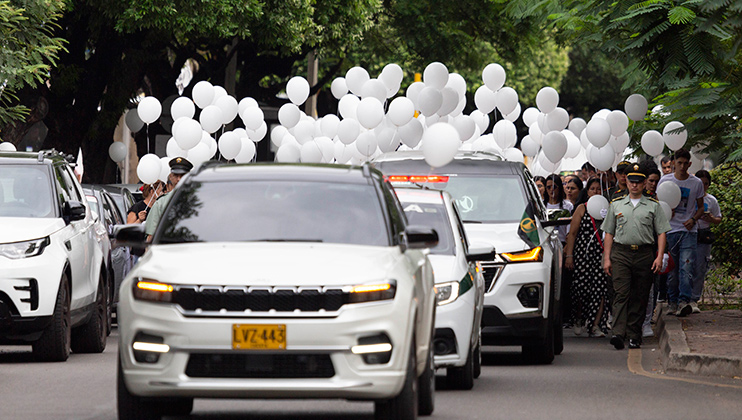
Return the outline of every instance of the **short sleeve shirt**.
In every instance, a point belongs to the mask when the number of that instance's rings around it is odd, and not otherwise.
[[[630,197],[626,196],[611,202],[606,216],[601,226],[601,230],[614,236],[614,242],[626,245],[646,245],[655,243],[655,236],[668,232],[671,228],[664,212],[658,202],[650,198],[643,196],[635,207],[632,203]]]
[[[658,183],[658,189],[665,182],[674,182],[680,189],[681,195],[681,199],[678,205],[674,210],[674,214],[670,222],[671,232],[688,232],[683,223],[693,217],[697,210],[697,200],[705,195],[702,180],[690,174],[686,180],[678,180],[675,176],[673,172],[662,177]],[[697,232],[697,226],[695,223],[690,231]]]
[[[165,209],[167,206],[171,197],[170,193],[167,193],[157,200],[152,207],[147,217],[145,228],[145,233],[148,235],[154,235],[154,234]]]
[[[712,216],[717,217],[721,217],[720,207],[717,200],[714,196],[710,194],[706,194],[704,197],[704,212],[709,212]],[[700,219],[697,221],[699,229],[705,229],[710,227],[710,223]]]

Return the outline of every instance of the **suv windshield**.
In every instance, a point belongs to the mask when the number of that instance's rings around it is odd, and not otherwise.
[[[183,186],[163,217],[156,243],[257,241],[316,242],[384,246],[391,245],[379,197],[373,185],[296,181],[270,181],[193,182]]]
[[[437,245],[429,250],[432,254],[455,255],[455,249],[453,246],[453,242],[450,222],[447,216],[445,207],[441,204],[409,202],[402,202],[401,204],[410,225],[419,225],[431,227],[437,231],[439,240]]]
[[[54,217],[53,195],[46,166],[0,165],[0,217],[24,217],[39,218]]]
[[[449,192],[456,201],[463,222],[481,222],[485,223],[518,222],[522,219],[526,206],[526,202],[518,176],[485,176],[463,175],[459,174],[458,176],[451,176],[446,184],[436,184],[435,188],[445,185],[443,189]]]

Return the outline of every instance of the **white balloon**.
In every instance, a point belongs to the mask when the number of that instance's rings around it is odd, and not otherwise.
[[[561,163],[554,163],[549,160],[544,154],[542,149],[537,158],[540,165],[548,174],[557,173]]]
[[[356,140],[360,132],[360,125],[358,121],[353,119],[343,119],[338,125],[338,130],[337,135],[340,141],[344,144],[350,144]]]
[[[277,148],[281,146],[284,136],[288,134],[288,129],[281,125],[276,125],[271,131],[271,143]]]
[[[221,86],[217,85],[213,85],[214,91],[214,97],[213,97],[211,105],[215,105],[217,101],[221,98],[225,96],[229,96],[225,88]]]
[[[193,99],[197,106],[202,109],[212,104],[215,94],[214,86],[210,82],[206,81],[200,81],[194,85],[192,92]]]
[[[390,63],[385,66],[382,70],[381,74],[379,75],[379,79],[389,88],[395,87],[400,85],[403,79],[404,74],[402,68],[398,65],[394,63]]]
[[[222,126],[223,114],[220,108],[214,105],[209,105],[201,111],[199,117],[199,121],[203,129],[209,133],[213,133],[219,130]]]
[[[529,129],[529,135],[532,139],[534,141],[540,146],[542,145],[543,141],[543,137],[544,135],[537,124],[533,124]]]
[[[514,148],[508,148],[502,151],[502,152],[504,156],[507,161],[516,162],[523,162],[524,160],[524,156],[520,149]]]
[[[320,122],[321,131],[323,135],[330,138],[334,138],[338,132],[338,128],[340,120],[336,115],[332,114],[328,114],[323,117]]]
[[[301,118],[301,112],[295,104],[291,103],[286,103],[279,108],[278,115],[278,119],[281,125],[289,129],[294,127],[298,123]]]
[[[483,70],[482,75],[482,79],[487,87],[494,92],[502,88],[505,82],[506,78],[506,73],[504,68],[500,65],[496,63],[489,63]]]
[[[247,134],[250,139],[255,143],[259,142],[266,137],[267,132],[268,128],[266,123],[267,122],[263,121],[258,129],[256,130],[247,129]]]
[[[509,121],[514,122],[517,120],[521,113],[521,104],[517,102],[516,108],[509,114],[503,115],[503,118]]]
[[[187,157],[187,151],[182,149],[178,144],[175,138],[171,137],[168,141],[166,145],[166,153],[169,158],[182,157]]]
[[[547,133],[550,131],[552,131],[547,124],[546,117],[547,114],[540,112],[538,115],[536,124],[537,124],[539,128],[543,133]]]
[[[595,147],[590,151],[591,162],[595,168],[602,171],[606,171],[612,167],[615,160],[615,153],[613,149],[610,145],[607,144],[602,147]]]
[[[479,128],[480,132],[485,132],[489,126],[490,121],[489,116],[483,113],[477,109],[471,112],[470,117],[474,119],[475,122]]]
[[[611,131],[611,126],[605,119],[597,118],[592,118],[587,125],[585,130],[590,143],[599,148],[605,146],[610,139]]]
[[[558,107],[546,115],[546,124],[550,131],[559,131],[564,130],[568,126],[569,122],[569,114],[564,108]]]
[[[448,80],[445,87],[449,87],[453,89],[461,97],[465,96],[467,89],[467,85],[466,81],[460,74],[456,73],[450,73]]]
[[[158,177],[158,180],[163,182],[167,182],[167,179],[170,173],[169,160],[170,162],[171,158],[166,156],[167,157],[161,157],[160,160],[160,173]]]
[[[412,100],[415,105],[415,108],[419,110],[419,103],[418,98],[421,91],[426,87],[424,83],[420,82],[414,82],[409,85],[406,91],[405,96],[411,100]]]
[[[299,163],[301,155],[300,152],[300,146],[292,144],[285,144],[278,148],[275,157],[275,161],[283,163]]]
[[[397,97],[390,103],[387,115],[392,123],[397,126],[402,126],[408,123],[414,116],[415,109],[414,108],[414,104],[412,100],[406,97]]]
[[[238,104],[238,115],[242,113],[246,108],[253,107],[258,107],[259,105],[257,101],[254,98],[250,97],[246,97],[242,99],[241,99]]]
[[[547,114],[555,110],[558,105],[559,101],[559,94],[554,88],[550,87],[542,87],[537,94],[536,99],[536,103],[539,110],[544,113]]]
[[[602,109],[593,114],[594,115],[590,118],[593,119],[606,119],[608,115],[609,115],[611,111],[608,109]]]
[[[456,128],[459,133],[460,138],[465,141],[471,138],[474,134],[476,128],[476,124],[473,118],[469,116],[465,115],[459,115],[452,120],[451,124]]]
[[[196,167],[209,160],[210,156],[210,148],[205,142],[201,142],[198,144],[189,150],[188,150],[186,158]]]
[[[664,127],[663,131],[663,135],[664,141],[670,150],[675,151],[683,147],[687,139],[688,133],[683,124],[677,121],[671,121]],[[682,128],[682,131],[677,132],[673,133],[671,132]]]
[[[568,125],[569,129],[573,134],[579,138],[584,130],[586,128],[587,124],[584,119],[578,117],[571,120]]]
[[[643,134],[641,140],[641,144],[642,148],[646,154],[654,157],[659,156],[662,152],[664,148],[664,142],[662,134],[655,130],[649,130]]]
[[[241,149],[242,143],[241,139],[235,133],[231,131],[227,131],[221,135],[218,141],[218,148],[221,154],[225,159],[230,160],[235,158],[239,153]]]
[[[331,92],[334,97],[338,100],[348,93],[348,89],[345,78],[341,77],[337,77],[339,78],[334,79],[331,85]]]
[[[587,137],[587,133],[586,130],[582,130],[582,131],[579,137],[580,141],[582,147],[586,150],[590,147],[594,147],[589,141]]]
[[[385,153],[395,151],[399,147],[401,143],[401,139],[397,133],[396,129],[389,127],[385,127],[376,135],[378,146],[381,152]]]
[[[293,134],[298,142],[298,143],[302,145],[312,140],[314,136],[314,121],[310,120],[301,120],[293,129]]]
[[[616,153],[622,153],[628,146],[630,142],[630,138],[627,132],[624,132],[617,137],[611,136],[610,143],[613,146],[614,150],[619,151]]]
[[[365,157],[369,157],[376,152],[378,146],[378,142],[376,137],[373,131],[368,131],[360,134],[356,140],[355,145],[358,151],[361,155]]]
[[[467,100],[465,95],[461,95],[463,96],[460,96],[459,101],[456,107],[449,115],[452,116],[457,116],[462,115],[462,113],[467,104]]]
[[[517,141],[517,130],[514,123],[508,120],[503,119],[494,124],[493,130],[493,134],[496,142],[501,149],[505,149],[514,147]]]
[[[387,88],[381,80],[375,79],[371,79],[363,85],[362,90],[361,98],[365,99],[370,97],[375,98],[382,103],[386,100],[387,94]]]
[[[417,119],[413,118],[406,124],[398,128],[398,133],[401,140],[406,146],[412,148],[416,147],[419,143],[422,137],[424,130],[422,123]]]
[[[319,144],[313,140],[302,145],[300,152],[300,161],[303,163],[321,163],[323,159],[323,153],[321,148]]]
[[[357,109],[360,99],[356,96],[351,94],[347,94],[341,98],[338,105],[338,109],[341,116],[345,119],[350,118],[357,119]]]
[[[647,99],[643,96],[639,94],[631,94],[626,100],[624,105],[624,109],[627,115],[631,120],[636,121],[640,121],[644,119],[648,110],[648,103]]]
[[[460,98],[457,92],[452,88],[448,87],[444,87],[441,92],[442,96],[442,103],[437,113],[442,116],[447,116],[455,110],[459,103]]]
[[[528,107],[523,113],[523,122],[530,128],[533,124],[537,122],[537,120],[539,113],[540,113],[538,109],[533,107]]]
[[[334,157],[338,164],[345,164],[350,161],[354,154],[355,147],[346,145],[340,142],[336,142],[334,145]]]
[[[234,158],[236,163],[248,163],[252,161],[254,157],[256,152],[256,148],[255,143],[245,136],[240,139],[240,149],[238,153]]]
[[[588,199],[586,206],[588,212],[590,216],[597,220],[603,220],[603,215],[602,217],[603,210],[607,211],[609,204],[608,200],[604,196],[600,194],[596,194]]]
[[[177,130],[173,134],[178,145],[181,149],[186,151],[196,146],[201,140],[203,128],[199,122],[192,119],[185,119],[177,125]]]
[[[565,136],[559,131],[550,131],[544,136],[542,145],[544,154],[548,160],[555,164],[559,163],[566,153],[568,146],[568,142]]]
[[[346,72],[345,79],[347,86],[352,93],[360,97],[362,90],[363,86],[370,78],[369,74],[364,68],[356,66],[350,69]]]
[[[108,153],[110,158],[115,162],[118,163],[122,161],[126,158],[127,154],[127,149],[123,142],[114,141],[109,147]],[[15,151],[15,146],[8,142],[0,143],[0,146],[6,144],[13,146],[13,151]],[[0,150],[4,150],[1,147]]]
[[[429,63],[424,70],[423,75],[423,81],[427,87],[431,87],[437,90],[442,90],[448,81],[449,75],[447,67],[442,63],[438,62]]]
[[[515,110],[518,103],[518,94],[513,88],[509,87],[504,87],[497,91],[496,96],[496,104],[498,110],[500,110],[501,114],[505,115],[509,114]]]
[[[657,197],[659,201],[663,201],[667,203],[670,207],[672,209],[676,208],[679,204],[681,200],[681,191],[678,185],[673,182],[663,182],[657,186]]]
[[[539,144],[534,141],[528,134],[521,141],[520,147],[524,155],[532,157],[536,156],[538,153],[540,148]]]
[[[422,144],[422,149],[425,160],[431,167],[442,167],[452,161],[456,154],[461,143],[458,133],[454,127],[446,123],[439,123],[431,126],[423,133]]]
[[[428,117],[436,113],[440,108],[443,101],[442,92],[432,87],[426,87],[418,94],[418,108],[425,117]]]
[[[568,159],[575,158],[579,153],[582,148],[580,141],[570,130],[561,130],[561,132],[567,140],[567,150],[565,153],[564,158]]]
[[[308,82],[304,77],[300,76],[293,76],[287,83],[286,88],[286,92],[288,97],[290,101],[296,105],[300,105],[304,103],[307,99],[309,95],[310,91],[310,86]]]
[[[170,108],[171,117],[175,122],[181,117],[193,118],[195,114],[195,105],[191,99],[187,97],[181,96],[174,100]]]
[[[135,133],[139,131],[144,126],[144,122],[139,118],[137,110],[131,110],[127,111],[125,118],[125,122],[131,132]]]
[[[613,110],[606,116],[606,120],[609,124],[611,128],[611,134],[617,137],[628,130],[629,122],[627,115],[623,112],[618,110]]]
[[[668,221],[672,218],[672,209],[669,204],[663,201],[659,201],[659,203],[662,209],[665,214]]]
[[[162,106],[160,102],[157,98],[152,96],[149,96],[142,99],[139,103],[137,108],[137,112],[140,119],[145,123],[149,124],[155,121],[160,117],[162,110]]]
[[[332,140],[328,137],[322,136],[314,138],[314,142],[320,147],[323,156],[322,161],[326,163],[332,162],[334,158],[334,144]]]
[[[361,100],[357,108],[357,115],[359,123],[364,127],[368,129],[372,129],[378,126],[382,121],[384,117],[384,110],[381,101],[372,96],[371,97],[367,97]]]
[[[140,158],[137,168],[137,175],[144,184],[151,184],[157,181],[160,174],[161,166],[160,158],[156,155],[151,153],[145,155]]]
[[[218,107],[222,112],[222,124],[225,125],[229,124],[235,119],[238,114],[239,110],[239,105],[236,99],[230,95],[226,95],[221,97],[215,101],[214,105]]]
[[[253,130],[257,130],[264,121],[264,114],[261,108],[257,107],[249,107],[244,110],[240,115],[241,118],[247,129]]]
[[[490,89],[485,85],[481,85],[476,91],[474,97],[474,101],[477,108],[480,111],[484,114],[488,114],[494,110],[496,106],[496,93]]]

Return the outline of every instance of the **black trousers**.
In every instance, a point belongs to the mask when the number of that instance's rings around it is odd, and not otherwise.
[[[611,260],[614,290],[612,334],[641,341],[642,335],[642,325],[645,317],[650,288],[654,281],[655,276],[651,269],[652,263],[655,258],[652,246],[642,246],[635,250],[628,246],[614,243],[611,252]]]

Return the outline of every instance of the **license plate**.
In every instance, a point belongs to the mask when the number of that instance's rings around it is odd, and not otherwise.
[[[233,349],[251,350],[282,350],[286,349],[286,326],[282,324],[233,324],[232,345]]]

